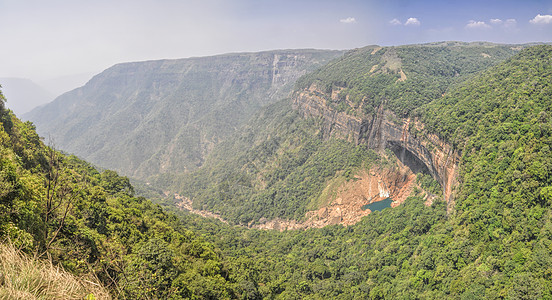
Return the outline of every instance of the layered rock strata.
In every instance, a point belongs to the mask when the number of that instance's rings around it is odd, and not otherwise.
[[[415,173],[421,172],[431,174],[439,183],[443,189],[444,200],[448,202],[449,210],[452,206],[454,187],[457,181],[457,171],[460,155],[455,149],[434,135],[424,132],[424,127],[419,121],[408,118],[399,118],[392,111],[385,109],[385,103],[381,104],[374,115],[368,116],[355,116],[349,113],[337,111],[329,106],[327,102],[336,100],[334,94],[328,95],[323,92],[313,84],[307,89],[293,93],[293,106],[306,117],[320,118],[322,122],[322,129],[325,137],[335,137],[344,138],[357,144],[365,144],[370,148],[379,151],[389,149],[394,152],[398,159]]]

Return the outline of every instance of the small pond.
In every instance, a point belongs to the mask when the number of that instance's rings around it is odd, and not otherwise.
[[[369,209],[373,212],[374,211],[380,211],[386,208],[391,207],[391,205],[393,202],[394,201],[390,198],[386,198],[386,199],[376,202],[369,204],[364,205],[361,207],[363,211],[364,210]]]

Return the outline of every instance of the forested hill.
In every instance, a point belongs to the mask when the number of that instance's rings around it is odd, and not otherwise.
[[[41,271],[26,267],[41,265],[33,260],[48,260],[70,272],[77,278],[93,278],[97,283],[84,280],[77,284],[80,291],[72,294],[71,299],[95,299],[100,296],[106,296],[105,289],[115,298],[128,299],[189,299],[195,297],[216,299],[240,297],[241,289],[230,281],[219,250],[185,227],[179,219],[148,200],[133,196],[134,191],[127,178],[119,176],[113,171],[107,170],[100,173],[88,163],[73,156],[68,156],[44,145],[31,122],[22,122],[10,111],[4,107],[4,99],[0,91],[0,257],[0,299],[53,299],[57,295],[66,295],[63,290],[77,289],[73,286],[62,286],[66,279],[54,266]],[[23,264],[13,260],[14,255],[6,255],[5,249],[14,249],[31,258],[21,259]],[[96,288],[99,282],[104,289]],[[94,295],[97,290],[104,292]],[[57,287],[60,291],[51,291]]]
[[[443,96],[449,89],[485,69],[502,62],[521,50],[524,46],[503,45],[484,43],[443,42],[430,44],[389,47],[370,46],[349,51],[345,55],[302,77],[297,81],[292,98],[268,107],[255,117],[238,132],[215,148],[201,169],[179,176],[160,176],[155,182],[193,200],[194,207],[216,212],[231,222],[246,224],[257,224],[262,220],[280,219],[303,221],[307,214],[331,206],[337,206],[336,199],[364,198],[366,204],[372,196],[369,186],[362,194],[341,197],[337,191],[345,180],[375,180],[373,176],[362,176],[363,173],[377,173],[379,179],[398,192],[404,186],[412,186],[411,182],[394,179],[411,176],[413,172],[396,172],[394,154],[383,159],[370,150],[381,150],[392,147],[383,137],[378,145],[367,145],[373,136],[402,138],[405,121],[415,109]],[[446,180],[437,183],[430,182],[432,194],[441,194],[439,184]],[[375,124],[388,123],[391,130],[379,129]],[[357,200],[352,208],[360,210],[362,200]],[[378,116],[379,109],[390,113]],[[412,132],[412,140],[418,140],[416,134]],[[339,213],[335,219],[341,218],[343,214]],[[372,190],[379,189],[376,183]],[[449,184],[448,193],[454,184]],[[433,150],[428,146],[425,151]]]
[[[445,202],[436,200],[429,206],[421,193],[415,193],[399,206],[370,214],[354,225],[279,232],[247,229],[182,213],[181,218],[166,212],[146,199],[133,196],[133,189],[128,180],[111,171],[98,172],[91,165],[72,156],[66,156],[43,144],[30,123],[20,121],[0,103],[0,236],[28,253],[52,257],[55,263],[76,274],[94,273],[115,297],[130,299],[466,299],[552,299],[552,104],[552,46],[536,46],[522,50],[510,58],[449,87],[444,94],[408,113],[408,117],[423,122],[425,128],[408,128],[410,134],[435,136],[461,150],[455,209],[447,215]],[[286,108],[290,101],[269,106],[253,122],[237,143],[225,144],[226,149],[253,144],[248,153],[257,155],[250,162],[243,154],[227,168],[241,167],[252,174],[261,166],[272,183],[263,201],[279,193],[285,201],[321,187],[305,185],[309,180],[329,178],[336,174],[354,183],[354,173],[368,164],[393,164],[390,153],[375,152],[342,139],[325,138],[319,129],[321,119],[305,118]],[[248,187],[242,177],[230,178],[231,171],[223,175],[218,196],[226,200],[229,192],[244,193]],[[299,172],[288,178],[270,165],[307,171],[318,176],[302,178]],[[256,124],[281,135],[262,140],[254,134]],[[290,148],[277,160],[265,161],[280,148]],[[1,279],[11,282],[21,274],[9,273]],[[269,114],[280,117],[267,121]],[[256,211],[269,206],[256,205]],[[202,185],[198,176],[191,179]],[[6,291],[0,284],[0,296]]]
[[[77,155],[103,167],[114,169],[137,178],[143,178],[160,173],[189,171],[202,165],[205,157],[217,143],[232,133],[252,115],[259,107],[280,100],[290,92],[296,79],[343,53],[339,51],[307,50],[282,50],[266,52],[230,54],[210,57],[126,63],[113,66],[93,78],[84,86],[60,96],[56,100],[25,115],[26,119],[33,121],[41,135],[52,138],[58,148]]]
[[[348,52],[342,57],[319,69],[302,77],[296,84],[296,91],[301,91],[314,85],[328,96],[328,104],[337,110],[360,116],[374,114],[383,100],[387,107],[401,117],[407,116],[413,109],[440,97],[446,92],[450,85],[460,82],[477,72],[503,61],[529,45],[508,45],[479,42],[468,43],[460,42],[440,42],[436,43],[386,47],[369,46]],[[338,96],[331,99],[332,93]]]
[[[410,113],[426,124],[425,131],[417,135],[434,134],[462,150],[455,210],[447,216],[444,203],[436,200],[429,208],[419,196],[410,197],[403,205],[368,215],[353,227],[332,226],[304,231],[264,232],[231,229],[222,225],[195,227],[209,234],[229,259],[242,262],[240,268],[250,270],[248,281],[258,284],[258,292],[267,297],[276,295],[282,299],[552,299],[552,116],[552,46],[535,46],[524,50],[511,58],[447,90],[446,94]],[[257,265],[246,267],[246,261],[256,261]]]

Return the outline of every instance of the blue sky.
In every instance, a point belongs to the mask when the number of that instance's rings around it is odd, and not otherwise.
[[[313,0],[202,0],[198,1],[158,0],[97,0],[93,1],[65,0],[0,0],[0,34],[2,41],[0,48],[0,77],[19,77],[40,80],[88,72],[99,72],[119,62],[211,55],[232,52],[295,48],[347,49],[375,44],[384,45],[397,45],[449,40],[468,41],[487,41],[503,43],[552,42],[552,1],[484,1],[419,1],[399,0],[395,1]]]

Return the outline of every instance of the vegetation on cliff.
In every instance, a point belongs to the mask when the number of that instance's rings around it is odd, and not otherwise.
[[[195,208],[219,212],[223,218],[233,223],[244,224],[256,223],[262,218],[302,219],[310,203],[316,200],[330,179],[336,177],[351,179],[355,171],[362,166],[367,167],[379,158],[373,151],[346,141],[337,139],[325,140],[321,138],[319,124],[313,119],[305,120],[292,108],[288,99],[266,108],[236,135],[216,148],[201,169],[178,178],[159,177],[159,183],[174,181],[173,185],[182,195],[193,199]]]
[[[456,145],[462,152],[455,212],[447,216],[444,202],[436,202],[430,207],[425,206],[420,198],[412,197],[399,207],[371,214],[355,225],[347,227],[333,226],[303,231],[269,232],[232,228],[222,224],[202,222],[196,229],[203,232],[221,249],[229,262],[229,271],[241,274],[250,274],[247,279],[261,296],[285,299],[318,298],[354,299],[412,298],[493,299],[552,299],[552,293],[552,187],[552,156],[549,149],[552,145],[552,119],[549,111],[552,106],[552,85],[550,80],[552,69],[552,46],[538,46],[526,49],[510,59],[450,89],[447,95],[414,112],[428,125],[425,134],[434,133]],[[197,219],[189,215],[190,223]]]
[[[252,119],[245,127],[214,149],[202,168],[179,177],[169,174],[157,178],[153,183],[176,191],[193,200],[194,208],[212,211],[233,223],[254,224],[260,220],[277,218],[301,220],[309,209],[318,209],[317,205],[311,205],[321,194],[327,183],[334,178],[343,177],[350,179],[359,168],[391,163],[363,145],[356,145],[348,140],[327,138],[328,134],[321,127],[332,127],[319,119],[303,118],[286,100],[269,107]],[[519,50],[513,50],[512,46],[477,43],[450,43],[433,44],[392,47],[381,47],[371,46],[351,51],[313,72],[302,77],[297,81],[295,93],[307,91],[326,98],[326,107],[330,109],[329,119],[334,119],[333,112],[343,111],[368,121],[384,102],[384,108],[394,110],[399,117],[410,114],[412,110],[441,97],[450,86],[462,82],[477,72],[506,59]],[[434,194],[442,193],[432,180],[426,178],[428,182],[423,184]]]
[[[341,55],[342,51],[308,50],[277,50],[257,53],[238,53],[207,57],[139,62],[118,64],[95,76],[84,86],[62,95],[52,102],[25,115],[25,119],[33,121],[41,135],[52,137],[60,149],[77,155],[99,166],[115,170],[125,175],[144,180],[151,176],[166,173],[177,174],[197,169],[201,165],[214,146],[232,134],[252,116],[260,107],[280,100],[289,94],[297,78]]]
[[[485,43],[473,43],[445,42],[431,44],[390,47],[380,47],[370,46],[350,51],[340,58],[298,80],[295,90],[304,90],[314,84],[328,95],[328,104],[337,110],[360,116],[374,114],[382,103],[401,117],[407,116],[412,110],[441,97],[451,84],[460,82],[477,72],[483,70],[504,60],[518,52],[519,48],[508,45],[501,45]],[[334,92],[339,92],[338,99],[333,100],[329,97]]]
[[[100,173],[89,164],[73,156],[67,156],[43,144],[30,122],[22,122],[0,104],[0,243],[9,243],[27,253],[43,259],[47,257],[75,275],[89,274],[97,278],[115,297],[132,298],[169,298],[178,299],[194,297],[213,298],[223,298],[238,297],[238,290],[228,280],[228,275],[219,253],[212,245],[185,228],[175,215],[166,213],[158,206],[145,199],[133,196],[133,188],[126,177],[120,177],[115,172],[107,170]],[[30,287],[24,282],[35,282],[36,276],[23,272],[16,272],[8,267],[0,271],[1,281],[10,281],[7,285],[0,283],[1,293],[12,295],[29,293],[35,297],[50,297],[49,291],[39,286],[34,290],[24,290]],[[94,290],[79,289],[82,298]]]
[[[75,274],[94,273],[115,296],[130,298],[151,298],[328,299],[552,299],[552,111],[552,46],[537,46],[525,49],[503,62],[446,86],[446,91],[408,114],[426,125],[417,135],[435,134],[456,147],[462,153],[454,211],[448,215],[443,201],[426,206],[422,197],[412,196],[403,205],[371,214],[355,225],[282,232],[253,230],[179,212],[169,213],[145,199],[133,196],[133,189],[128,180],[111,171],[98,172],[87,163],[44,146],[29,123],[22,123],[2,107],[0,179],[0,236],[9,237],[21,249],[50,254],[56,262]],[[183,185],[206,207],[227,212],[228,219],[243,223],[253,221],[262,215],[301,217],[293,214],[315,195],[324,181],[333,176],[348,176],[364,164],[387,163],[372,152],[342,140],[320,139],[318,120],[302,118],[284,101],[266,108],[233,142],[223,143],[213,151],[201,170],[173,181],[174,186]],[[434,182],[420,174],[418,183],[436,191]],[[232,215],[231,210],[235,205],[244,217]],[[273,203],[269,199],[290,200],[288,204]],[[279,192],[294,196],[276,198]],[[264,190],[275,193],[259,197]],[[358,89],[348,82],[347,89]]]

